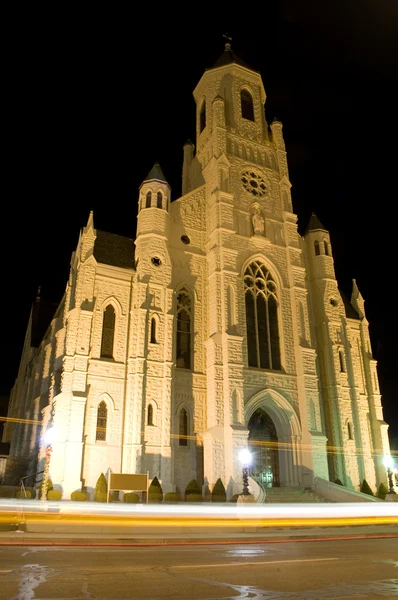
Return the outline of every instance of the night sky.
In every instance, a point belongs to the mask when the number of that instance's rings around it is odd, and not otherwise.
[[[171,186],[173,200],[181,196],[182,146],[188,138],[195,140],[195,107],[192,92],[205,69],[212,66],[224,49],[223,32],[231,34],[233,51],[261,74],[267,95],[266,116],[269,123],[276,117],[283,122],[295,213],[299,216],[299,230],[302,234],[313,210],[330,232],[337,276],[341,288],[351,297],[351,281],[354,277],[364,298],[383,397],[384,417],[390,425],[390,438],[398,438],[398,413],[396,277],[396,237],[398,101],[398,5],[395,1],[371,2],[329,2],[310,3],[294,1],[261,3],[261,13],[243,8],[236,24],[225,19],[206,24],[206,7],[188,17],[156,10],[142,14],[109,8],[102,12],[52,14],[35,12],[17,15],[10,25],[12,44],[7,53],[3,87],[6,158],[3,162],[2,317],[0,395],[7,396],[15,379],[32,301],[40,284],[44,300],[60,302],[67,281],[71,254],[92,208],[96,228],[131,237],[135,237],[138,187],[157,160]]]

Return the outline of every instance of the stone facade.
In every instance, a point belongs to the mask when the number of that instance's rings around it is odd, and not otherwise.
[[[64,296],[40,342],[32,344],[36,314],[41,310],[39,297],[32,311],[17,379],[11,394],[9,417],[32,420],[26,424],[9,421],[2,439],[11,442],[11,452],[31,474],[44,463],[44,431],[52,425],[57,433],[52,446],[50,473],[54,486],[62,489],[65,498],[83,485],[91,492],[101,472],[146,473],[159,478],[165,491],[184,488],[192,478],[211,487],[220,476],[230,493],[242,479],[238,453],[248,442],[250,420],[256,411],[263,410],[273,422],[278,440],[277,457],[280,486],[311,486],[314,476],[341,480],[354,490],[365,477],[373,488],[386,478],[381,456],[389,452],[387,426],[383,419],[376,364],[372,356],[363,299],[354,281],[350,303],[338,290],[329,233],[313,215],[304,237],[298,234],[281,123],[275,120],[269,127],[264,115],[265,92],[260,74],[245,66],[228,47],[214,67],[205,72],[193,93],[197,107],[196,149],[190,140],[184,147],[182,197],[171,203],[170,188],[157,164],[139,189],[136,241],[96,230],[92,212],[72,256],[70,274]],[[250,343],[250,285],[268,300],[255,304],[253,320],[258,335],[257,346]],[[247,276],[256,268],[268,281]],[[100,422],[99,404],[106,419]],[[259,315],[264,305],[265,325]]]

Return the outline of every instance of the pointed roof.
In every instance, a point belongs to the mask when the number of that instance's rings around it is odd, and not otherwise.
[[[323,225],[315,213],[312,213],[311,217],[306,229],[305,234],[309,233],[311,231],[319,230],[328,231]]]
[[[87,229],[92,228],[94,229],[93,213],[92,209],[89,214],[88,221],[86,227]]]
[[[153,180],[157,180],[167,184],[168,186],[168,183],[166,179],[158,162],[155,162],[153,166],[148,175],[144,181],[145,182]]]
[[[232,51],[230,43],[226,43],[224,51],[217,61],[214,64],[211,68],[213,69],[234,63],[244,67],[253,71],[255,71],[251,67],[240,58]]]

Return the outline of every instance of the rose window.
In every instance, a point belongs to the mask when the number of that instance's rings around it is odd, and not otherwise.
[[[244,189],[256,197],[260,197],[266,195],[267,189],[264,179],[256,173],[252,171],[246,171],[242,173],[241,179]]]

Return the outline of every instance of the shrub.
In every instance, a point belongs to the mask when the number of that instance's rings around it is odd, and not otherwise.
[[[84,492],[80,491],[73,491],[71,495],[71,500],[74,501],[87,501],[88,499],[88,494]]]
[[[31,499],[35,497],[35,494],[33,490],[33,494],[30,489],[25,489],[26,495],[25,497],[25,493],[22,490],[19,489],[16,493],[15,496],[15,498],[20,499]]]
[[[202,502],[203,500],[201,490],[196,480],[191,480],[188,484],[185,491],[185,501],[196,502]]]
[[[379,498],[383,500],[385,500],[385,498],[387,494],[389,491],[387,487],[384,483],[381,483],[378,489],[377,496]]]
[[[339,485],[344,486],[344,485],[341,480],[337,478],[334,482],[334,483]]]
[[[372,496],[374,496],[374,495],[366,479],[364,479],[361,486],[360,491],[365,494]]]
[[[235,503],[237,503],[238,499],[240,495],[241,494],[236,494],[231,497],[230,502]]]
[[[62,492],[63,491],[51,489],[53,490],[49,490],[47,494],[47,499],[50,500],[56,501],[61,500],[62,496]]]
[[[219,478],[214,485],[211,497],[211,501],[214,502],[226,502],[226,491],[221,479]]]
[[[20,490],[20,486],[2,485],[0,487],[0,498],[13,498],[17,497],[16,495]]]
[[[169,492],[165,494],[164,498],[164,502],[166,502],[175,503],[180,501],[180,494],[175,492]]]
[[[127,503],[139,503],[140,499],[139,495],[135,493],[131,492],[129,493],[125,493],[124,496],[124,502]]]
[[[107,500],[107,482],[104,473],[101,473],[101,474],[97,481],[94,494],[94,500],[98,502],[106,502]]]
[[[148,495],[148,499],[149,503],[155,503],[162,502],[163,498],[163,491],[160,483],[156,476],[154,478],[149,486]]]

